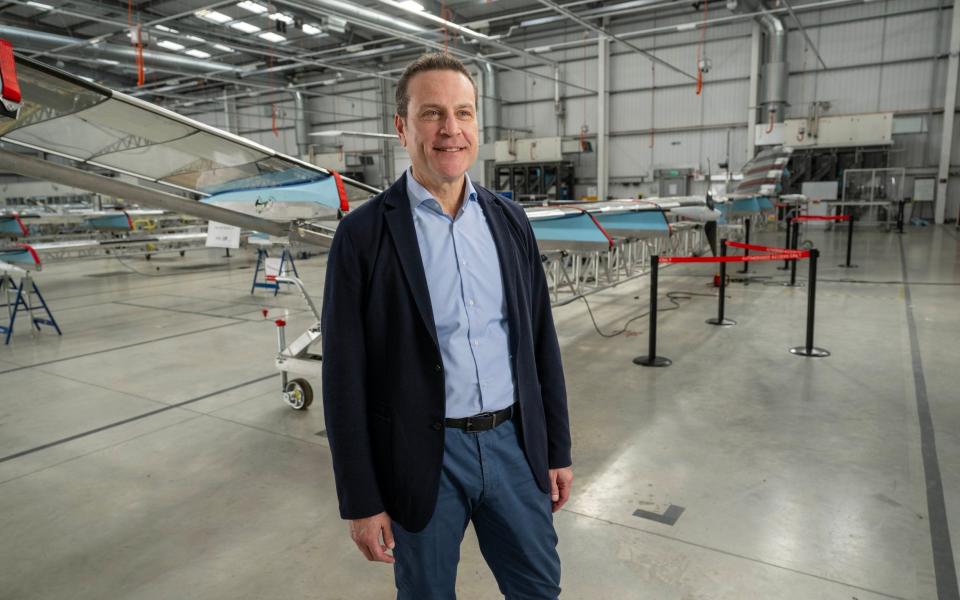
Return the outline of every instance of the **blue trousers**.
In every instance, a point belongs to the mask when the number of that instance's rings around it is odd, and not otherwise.
[[[437,504],[431,520],[423,531],[411,534],[396,523],[392,525],[396,546],[393,553],[396,560],[394,567],[399,600],[454,600],[456,576],[461,544],[468,522],[473,522],[481,551],[507,600],[555,600],[560,592],[560,560],[556,550],[557,536],[553,525],[550,496],[538,488],[519,443],[516,427],[513,422],[507,422],[493,429],[476,433],[468,433],[456,428],[447,428]]]

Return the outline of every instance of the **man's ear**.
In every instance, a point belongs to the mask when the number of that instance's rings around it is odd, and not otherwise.
[[[401,146],[405,147],[405,123],[402,117],[397,113],[395,113],[394,118],[394,122],[395,128],[397,132]]]

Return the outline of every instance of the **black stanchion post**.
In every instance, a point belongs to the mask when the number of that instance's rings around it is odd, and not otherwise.
[[[784,244],[784,248],[790,248],[791,241],[792,227],[792,217],[788,215],[786,221],[786,238]],[[776,268],[779,270],[787,270],[789,267],[789,261],[785,259],[783,266]]]
[[[744,221],[745,231],[745,244],[750,244],[751,220],[748,216]],[[748,273],[750,261],[744,261],[743,269],[738,272],[744,274]],[[744,256],[749,256],[749,249],[744,249]]]
[[[797,258],[787,259],[790,263],[790,278],[789,283],[782,284],[785,286],[790,287],[798,287],[796,280]],[[799,241],[799,230],[800,222],[795,220],[792,224],[793,231],[792,232],[792,243],[788,245],[788,249],[796,250],[798,249]]]
[[[656,356],[656,331],[657,309],[658,281],[658,275],[659,255],[651,255],[650,290],[649,335],[648,334],[649,346],[648,355],[635,357],[632,361],[636,364],[651,367],[663,367],[668,366],[673,362],[665,357]]]
[[[805,345],[792,348],[789,351],[794,354],[810,357],[825,357],[830,355],[829,351],[814,346],[814,329],[817,263],[820,252],[816,249],[811,249],[809,259],[810,263],[809,272],[806,331],[806,340]]]
[[[900,235],[904,233],[903,229],[904,225],[904,206],[905,204],[902,198],[898,203],[897,229],[897,231]]]
[[[736,324],[735,320],[725,319],[725,300],[726,278],[726,262],[720,262],[720,277],[718,309],[718,317],[707,319],[706,323],[718,326],[732,326]],[[727,239],[721,240],[720,253],[721,257],[727,257]]]
[[[854,228],[854,218],[853,214],[848,214],[848,230],[846,252],[846,260],[845,264],[837,265],[842,268],[857,268],[857,265],[851,265],[852,243],[852,239]]]

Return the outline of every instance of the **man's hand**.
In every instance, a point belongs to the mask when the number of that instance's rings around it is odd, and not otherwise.
[[[572,487],[573,477],[573,471],[572,466],[558,469],[549,469],[549,474],[551,485],[552,512],[556,512],[562,508],[569,498]]]
[[[391,520],[386,511],[370,517],[352,520],[350,524],[351,537],[368,561],[378,561],[392,564],[396,561],[393,556],[387,553],[387,549],[392,550],[395,546],[391,526]]]

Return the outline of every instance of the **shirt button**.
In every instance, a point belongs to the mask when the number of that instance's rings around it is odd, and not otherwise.
[[[437,421],[432,424],[432,428],[436,431],[441,431],[443,428],[443,424],[439,421]]]
[[[481,344],[480,343],[478,340],[473,342],[474,346],[477,347]]]
[[[441,372],[442,370],[442,365],[438,363],[436,365],[435,363],[434,370],[437,372]]]
[[[468,301],[468,304],[471,306],[475,305],[474,299],[473,301],[472,299]]]

